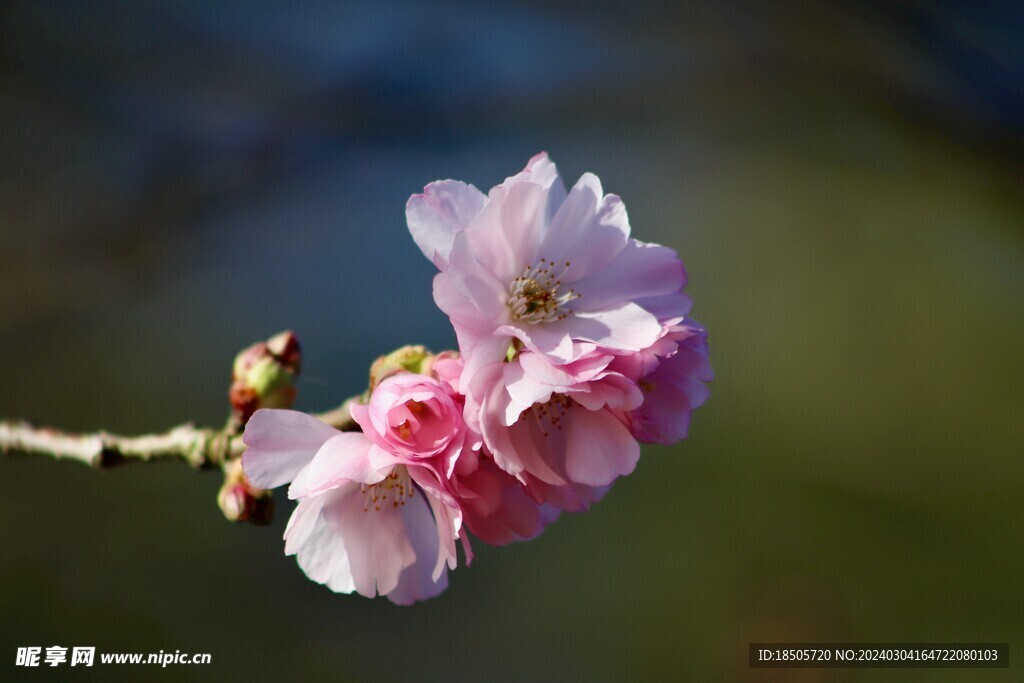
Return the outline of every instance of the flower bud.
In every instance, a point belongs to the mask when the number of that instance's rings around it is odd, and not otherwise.
[[[301,353],[298,341],[293,333],[287,331],[278,334],[265,342],[258,342],[239,353],[234,362],[231,386],[229,396],[233,410],[233,421],[239,428],[243,427],[254,412],[261,408],[289,408],[294,401],[296,393],[294,381],[300,370]]]
[[[424,372],[424,366],[432,358],[432,354],[423,346],[415,345],[407,345],[377,359],[371,366],[369,388],[370,392],[384,379],[398,372],[405,371],[420,374]]]
[[[398,372],[382,380],[371,394],[367,405],[356,404],[350,408],[352,417],[372,442],[395,456],[412,460],[430,459],[440,455],[453,456],[461,450],[467,429],[462,417],[463,406],[442,382],[426,375]]]
[[[461,356],[457,351],[446,350],[431,356],[422,363],[421,373],[436,379],[449,388],[453,393],[460,394],[464,393],[459,390],[459,384],[463,367]]]
[[[249,481],[242,468],[240,458],[224,463],[225,480],[218,493],[217,502],[227,520],[238,522],[247,521],[257,524],[268,524],[272,516],[273,502],[270,491],[256,488]]]
[[[299,374],[301,362],[301,350],[299,342],[296,336],[290,331],[283,331],[272,337],[266,342],[266,346],[271,353],[280,360],[282,364],[296,375]]]

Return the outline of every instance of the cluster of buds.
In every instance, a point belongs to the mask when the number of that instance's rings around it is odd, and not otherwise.
[[[291,408],[296,396],[295,380],[300,372],[301,350],[297,337],[291,331],[283,331],[264,341],[258,342],[241,351],[234,360],[229,397],[232,413],[225,430],[228,435],[239,435],[253,414],[261,408]],[[253,486],[243,471],[240,459],[229,459],[223,463],[224,480],[217,497],[218,504],[227,519],[239,522],[246,521],[258,524],[268,524],[272,515],[273,503],[270,491]]]
[[[233,410],[232,421],[236,431],[240,431],[257,410],[263,408],[290,408],[296,396],[295,380],[300,371],[301,351],[297,337],[291,331],[284,331],[263,342],[258,342],[240,352],[235,358],[229,397]]]

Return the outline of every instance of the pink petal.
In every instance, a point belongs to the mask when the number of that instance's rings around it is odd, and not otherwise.
[[[626,475],[633,471],[640,455],[640,447],[627,428],[608,410],[589,411],[580,407],[573,409],[571,418],[567,420],[567,432],[565,458],[566,473],[571,481],[589,486],[602,486],[610,484],[619,476]]]
[[[427,185],[422,194],[413,195],[407,203],[406,214],[408,226],[414,240],[424,254],[442,270],[446,267],[455,234],[464,229],[483,207],[487,197],[473,186],[453,180],[442,180]]]
[[[601,309],[645,297],[651,297],[680,293],[686,282],[686,274],[682,263],[675,251],[663,246],[631,240],[605,268],[591,271],[589,275],[572,286],[583,295],[573,303],[573,309],[577,311]]]
[[[604,267],[613,260],[626,245],[630,231],[627,214],[620,199],[614,195],[604,196],[599,178],[587,172],[580,178],[558,210],[544,234],[538,254],[560,266],[566,262],[570,263],[561,278],[564,283],[572,283]]]
[[[703,383],[713,380],[713,373],[708,360],[708,350],[705,331],[692,321],[668,335],[679,343],[673,355],[662,360],[655,370],[640,381],[646,392],[646,397],[642,405],[628,415],[632,431],[637,439],[645,443],[673,443],[686,437],[692,411],[704,403],[709,394],[709,388]]]
[[[564,197],[565,190],[555,164],[550,159],[547,153],[543,151],[532,157],[527,163],[524,170],[513,176],[508,177],[501,185],[508,185],[520,182],[531,182],[547,188],[553,188],[557,185],[562,185],[561,190]]]
[[[546,223],[550,221],[566,198],[566,189],[554,163],[550,160],[546,152],[541,152],[530,159],[522,172],[506,179],[503,185],[507,186],[519,182],[530,182],[544,187],[548,192],[548,198],[546,212]]]
[[[539,510],[545,524],[549,524],[557,519],[559,510],[574,512],[584,512],[592,505],[597,502],[610,490],[610,486],[594,487],[571,483],[560,486],[553,486],[527,476],[526,481],[527,490],[534,499],[543,503]]]
[[[577,313],[558,323],[565,326],[573,338],[594,342],[604,347],[629,351],[639,351],[654,344],[662,334],[663,328],[655,316],[634,303],[622,303],[615,307],[597,311],[590,311]]]
[[[464,232],[469,248],[477,263],[502,283],[509,283],[527,267],[537,261],[541,233],[545,225],[548,189],[540,185],[524,182],[494,188],[485,207]],[[460,260],[460,267],[466,265]]]
[[[311,461],[314,455],[325,442],[339,432],[309,415],[298,411],[270,409],[257,410],[246,426],[243,439],[248,448],[241,458],[245,474],[254,485],[261,488],[273,488],[293,480],[301,468]]]
[[[704,403],[711,392],[706,385],[691,379],[685,379],[672,386],[660,386],[650,394],[634,430],[637,439],[645,443],[673,444],[687,437],[692,411]]]
[[[542,382],[533,376],[526,373],[524,368],[520,363],[513,362],[505,364],[504,371],[504,381],[509,400],[504,413],[503,419],[505,425],[512,425],[517,421],[522,413],[536,403],[544,403],[550,399],[553,389],[551,385]]]
[[[432,578],[436,581],[444,574],[446,564],[449,569],[455,569],[457,562],[457,552],[455,543],[462,521],[461,512],[450,507],[434,496],[428,495],[426,497],[432,511],[434,524],[433,532],[439,543],[436,555],[436,562],[433,569]],[[425,564],[428,557],[423,557]],[[471,559],[471,555],[467,560],[467,564]]]
[[[312,581],[326,585],[333,591],[341,593],[350,593],[356,588],[351,571],[348,553],[342,538],[322,517],[321,510],[324,504],[330,505],[353,492],[349,490],[335,490],[323,496],[321,500],[313,499],[302,501],[293,516],[302,514],[302,519],[295,522],[295,526],[311,524],[311,527],[303,538],[295,540],[293,551],[297,556],[298,564]],[[349,486],[357,491],[358,487]]]
[[[377,511],[371,506],[364,510],[365,496],[357,488],[354,492],[336,498],[324,506],[321,514],[326,522],[343,540],[355,589],[365,597],[374,597],[378,592],[383,595],[393,591],[403,570],[416,562],[416,554],[408,538],[401,508],[383,506]]]
[[[561,460],[564,449],[561,432],[549,430],[548,435],[544,435],[533,414],[526,413],[514,426],[485,429],[484,435],[485,441],[493,454],[494,461],[500,468],[513,475],[526,472],[545,482],[555,485],[565,484],[565,479],[557,472],[552,464]]]
[[[480,540],[492,545],[502,545],[517,541],[527,540],[539,535],[549,518],[542,515],[537,502],[533,500],[521,483],[513,477],[499,470],[491,460],[481,462],[481,467],[464,480],[465,487],[473,493],[473,497],[462,502],[466,525]]]
[[[568,319],[538,324],[527,323],[503,325],[497,328],[496,334],[513,336],[522,341],[525,346],[531,350],[544,355],[556,362],[563,363],[571,361],[574,353],[573,340],[571,333],[572,328],[569,321],[573,316]]]
[[[290,486],[288,496],[293,499],[316,494],[339,486],[344,483],[353,482],[364,484],[372,484],[383,480],[394,463],[394,458],[387,458],[385,463],[378,460],[371,461],[371,453],[383,452],[361,432],[340,432],[323,444],[309,464],[303,469]]]
[[[469,330],[487,334],[506,313],[507,290],[487,273],[471,274],[459,273],[440,273],[435,276],[433,283],[433,294],[436,305],[458,325]]]
[[[560,365],[552,364],[542,354],[528,353],[519,354],[518,361],[526,373],[537,380],[553,387],[560,391],[573,387],[580,383],[592,380],[608,366],[613,357],[612,355],[591,351],[580,358],[570,363]]]
[[[653,314],[664,324],[669,325],[675,324],[680,321],[690,312],[692,305],[690,298],[684,293],[675,293],[649,297],[639,298],[634,302]]]
[[[351,418],[358,426],[364,435],[375,444],[382,447],[387,444],[380,435],[380,430],[374,422],[374,416],[371,414],[369,405],[358,403],[353,401],[349,405],[349,410]]]
[[[416,496],[400,509],[406,532],[416,557],[416,561],[402,571],[394,589],[387,593],[388,599],[395,604],[410,605],[417,601],[437,596],[447,588],[448,584],[447,572],[443,571],[435,578],[432,559],[438,555],[439,545],[438,530],[430,511],[421,496]]]
[[[460,382],[467,386],[472,387],[479,372],[485,367],[497,363],[501,363],[505,358],[512,340],[505,336],[488,336],[477,339],[472,343],[463,344],[464,338],[459,334],[459,343],[465,360],[465,364],[462,377]]]
[[[331,496],[323,495],[299,500],[297,506],[288,520],[284,534],[286,555],[294,555],[306,543],[313,531],[317,522],[320,518],[320,511],[323,504]]]
[[[493,456],[494,463],[503,470],[514,476],[526,471],[547,482],[558,485],[565,483],[563,478],[552,468],[548,461],[560,461],[562,434],[554,430],[548,438],[543,434],[536,417],[530,413],[524,413],[512,427],[507,426],[504,419],[511,399],[505,389],[503,374],[506,363],[493,363],[482,368],[471,386],[471,394],[480,398],[476,416],[483,439]],[[467,400],[467,418],[474,406]]]
[[[575,391],[569,392],[573,399],[589,410],[594,411],[604,407],[623,410],[632,410],[640,406],[644,400],[643,392],[633,381],[617,374],[609,374],[598,381],[588,383],[582,391]]]

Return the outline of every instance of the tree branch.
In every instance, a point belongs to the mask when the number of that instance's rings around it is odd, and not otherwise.
[[[82,434],[66,432],[48,427],[38,427],[26,421],[0,421],[0,452],[49,457],[60,460],[78,461],[96,469],[107,469],[123,462],[146,462],[162,459],[181,459],[196,469],[221,466],[226,462],[239,458],[246,448],[240,433],[229,426],[222,429],[198,427],[190,423],[183,424],[163,433],[134,436],[121,436],[102,431]],[[343,431],[358,430],[349,413],[349,404],[359,397],[353,397],[334,410],[313,415],[323,422]]]
[[[190,424],[181,425],[163,434],[151,434],[133,437],[119,436],[102,431],[86,434],[69,433],[50,428],[37,427],[26,421],[15,422],[0,422],[0,449],[5,453],[17,453],[48,456],[57,459],[75,460],[98,469],[104,469],[124,461],[135,460],[146,461],[177,456],[197,468],[212,461],[213,442],[217,439],[218,430],[196,427]]]

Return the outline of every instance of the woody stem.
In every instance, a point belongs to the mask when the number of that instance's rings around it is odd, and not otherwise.
[[[190,423],[182,424],[165,432],[132,436],[121,436],[101,430],[89,433],[71,433],[47,427],[38,427],[26,421],[0,420],[0,453],[31,455],[80,462],[97,469],[107,469],[123,462],[146,462],[164,459],[181,459],[196,469],[221,466],[228,461],[239,458],[245,449],[241,434],[229,425],[221,429],[196,426]],[[349,412],[349,404],[358,397],[352,397],[335,409],[313,416],[327,424],[343,431],[353,431],[357,428]]]

